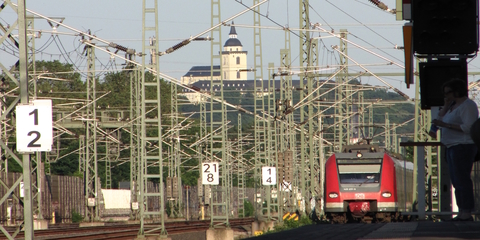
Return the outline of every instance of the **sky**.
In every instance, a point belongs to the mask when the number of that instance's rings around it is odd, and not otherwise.
[[[350,72],[369,71],[376,73],[403,73],[404,58],[403,51],[395,48],[403,45],[402,27],[405,21],[397,21],[395,15],[380,9],[367,0],[310,0],[310,22],[314,24],[318,23],[324,29],[336,34],[345,28],[348,32],[348,40],[352,42],[347,49],[348,57],[364,67],[349,66]],[[61,0],[51,0],[35,1],[27,0],[26,5],[28,10],[52,18],[65,18],[62,23],[74,29],[85,32],[89,30],[99,38],[134,49],[138,52],[142,52],[142,1],[112,0],[85,0],[81,1]],[[269,0],[260,7],[262,31],[263,78],[268,79],[267,63],[274,63],[277,68],[280,64],[280,49],[285,48],[285,31],[279,27],[287,27],[293,30],[290,33],[293,68],[300,66],[300,50],[298,32],[293,29],[299,29],[299,1],[283,0]],[[197,35],[209,29],[211,24],[211,0],[178,0],[172,1],[158,0],[159,51],[163,51],[189,37]],[[56,28],[57,34],[52,34],[52,27],[43,18],[36,18],[34,27],[43,33],[34,41],[37,48],[36,60],[58,60],[74,64],[81,71],[86,71],[86,58],[82,54],[83,48],[75,31],[62,27]],[[179,80],[193,65],[210,65],[210,42],[193,42],[188,45],[172,53],[160,57],[160,72]],[[249,11],[233,20],[236,26],[236,31],[245,51],[248,51],[247,65],[250,69],[254,64],[253,20],[253,12]],[[320,37],[319,64],[325,68],[337,64],[339,57],[332,47],[340,44],[340,40],[328,33],[319,31],[312,33],[311,37]],[[361,83],[397,88],[411,97],[415,96],[413,87],[407,90],[403,77],[391,77],[381,77],[380,81],[374,77],[359,77]],[[223,0],[221,4],[220,17],[223,21],[243,11],[253,4],[253,0]],[[106,72],[121,69],[123,61],[97,50],[96,54],[98,61],[95,65],[99,75]],[[10,46],[1,45],[0,50],[0,61],[7,67],[12,65],[18,58]],[[0,23],[4,25],[12,25],[17,16],[11,9],[7,8],[0,12]],[[229,26],[222,26],[222,43],[228,40]],[[478,72],[479,65],[474,60],[469,65],[469,71]],[[395,0],[382,1],[390,8],[395,8]],[[474,75],[470,81],[479,80]],[[253,73],[249,73],[249,79],[253,79]],[[141,58],[137,57],[136,61],[141,63]],[[335,70],[328,70],[323,73],[333,72]],[[148,4],[154,0],[147,0]]]

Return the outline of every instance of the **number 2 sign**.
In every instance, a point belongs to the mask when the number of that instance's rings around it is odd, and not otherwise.
[[[218,185],[219,183],[219,175],[218,166],[219,168],[218,162],[211,162],[209,163],[203,163],[202,166],[202,184],[205,185]]]
[[[52,100],[34,100],[32,105],[16,105],[16,141],[17,151],[22,152],[27,152],[50,151],[53,142],[52,133]]]

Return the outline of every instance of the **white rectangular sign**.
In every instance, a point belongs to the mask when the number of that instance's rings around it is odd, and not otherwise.
[[[21,198],[24,198],[25,194],[24,187],[24,182],[20,182],[20,193],[19,193]]]
[[[276,185],[276,168],[274,167],[262,167],[262,184],[265,185]]]
[[[203,163],[202,166],[202,184],[205,185],[218,185],[219,183],[219,166],[218,162],[210,162],[208,163]]]
[[[16,105],[16,146],[18,152],[29,152],[50,151],[53,143],[52,116],[52,100],[34,100],[32,105]]]

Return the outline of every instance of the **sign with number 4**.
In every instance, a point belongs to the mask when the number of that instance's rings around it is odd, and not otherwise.
[[[262,167],[262,184],[265,185],[276,185],[276,168],[274,167]]]
[[[202,166],[202,184],[205,185],[218,185],[219,183],[219,166],[218,162],[211,162],[209,163],[203,163]]]
[[[52,100],[34,100],[32,105],[16,105],[16,141],[17,151],[23,152],[51,151],[53,141],[52,134]]]

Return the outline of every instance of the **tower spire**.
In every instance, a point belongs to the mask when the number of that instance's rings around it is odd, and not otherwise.
[[[230,28],[229,38],[237,38],[237,34],[234,26],[234,22],[232,20],[231,30]]]

